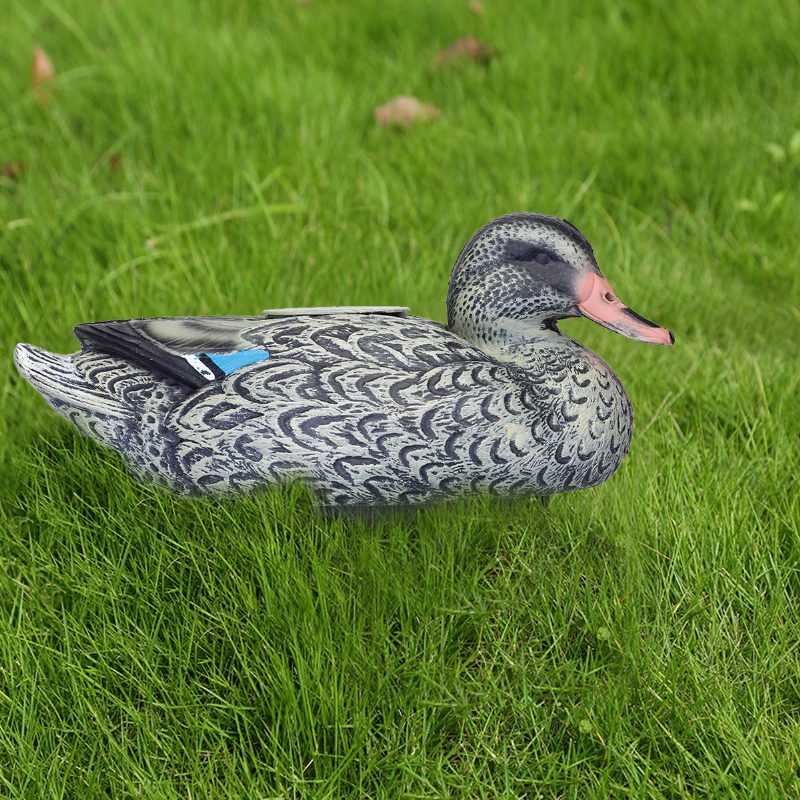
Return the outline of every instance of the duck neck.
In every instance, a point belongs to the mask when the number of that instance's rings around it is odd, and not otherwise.
[[[555,320],[545,319],[540,321],[497,318],[491,325],[471,326],[462,326],[457,323],[450,326],[450,330],[498,360],[513,363],[527,369],[544,359],[551,360],[560,354],[567,355],[589,352],[584,347],[559,331]]]

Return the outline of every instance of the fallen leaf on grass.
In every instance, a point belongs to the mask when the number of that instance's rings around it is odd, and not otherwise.
[[[15,182],[21,178],[26,169],[26,166],[25,162],[20,161],[18,162],[8,162],[0,165],[0,173],[4,177]]]
[[[32,84],[35,92],[40,103],[45,104],[51,99],[52,95],[50,89],[50,85],[55,76],[55,72],[52,62],[43,49],[37,45],[34,50],[31,75]]]
[[[122,158],[121,154],[117,153],[113,153],[108,160],[108,167],[110,171],[114,172],[118,172],[122,170]]]
[[[477,16],[483,16],[485,12],[483,4],[478,0],[470,0],[468,8],[471,13]]]
[[[379,126],[384,128],[391,127],[407,128],[422,122],[435,119],[441,116],[441,110],[431,104],[425,103],[412,96],[399,96],[385,104],[374,108],[374,116]]]
[[[435,68],[458,63],[472,62],[487,65],[496,54],[494,49],[484,44],[472,36],[465,36],[457,39],[448,47],[435,54],[432,63]]]

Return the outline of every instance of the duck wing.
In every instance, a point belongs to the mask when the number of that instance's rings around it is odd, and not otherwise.
[[[119,320],[76,325],[74,331],[84,350],[96,351],[124,359],[188,386],[196,388],[223,377],[240,366],[268,358],[270,353],[257,348],[243,337],[249,330],[265,321],[263,317],[176,317],[162,318]]]
[[[263,316],[241,317],[168,317],[141,319],[117,320],[76,325],[74,331],[84,350],[96,351],[124,359],[193,388],[198,388],[209,382],[221,379],[244,366],[270,358],[270,350],[258,345],[258,329],[272,321],[312,317],[316,319],[333,316],[354,318],[365,315],[404,316],[408,308],[376,306],[352,307],[287,308],[266,310]]]

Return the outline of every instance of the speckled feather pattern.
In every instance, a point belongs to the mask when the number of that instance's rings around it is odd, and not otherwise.
[[[591,248],[578,230],[557,218],[545,218],[549,224],[532,227],[528,214],[515,214],[500,218],[485,226],[463,248],[450,279],[447,301],[450,328],[471,341],[496,342],[507,338],[503,323],[508,320],[523,320],[538,317],[544,308],[557,313],[567,307],[564,280],[572,272],[597,269]],[[548,252],[560,263],[569,266],[566,277],[563,270],[552,276],[547,268],[518,269],[519,253],[513,251],[512,247],[526,244]]]
[[[424,319],[374,316],[358,319],[297,317],[261,323],[246,331],[247,340],[274,353],[273,358],[190,393],[144,370],[94,352],[65,357],[64,371],[72,367],[80,380],[102,394],[110,394],[127,413],[113,417],[55,401],[51,404],[81,430],[121,451],[133,470],[181,492],[247,490],[292,479],[305,480],[324,502],[339,505],[414,503],[481,490],[503,494],[549,494],[597,485],[613,474],[627,450],[631,434],[631,409],[619,381],[600,359],[576,344],[528,370],[490,359],[459,337]]]
[[[58,413],[101,444],[120,452],[134,473],[185,494],[247,491],[292,480],[305,481],[324,503],[341,506],[419,503],[474,492],[547,495],[595,486],[610,478],[627,452],[632,433],[632,409],[620,381],[599,357],[560,333],[546,320],[573,315],[572,275],[598,270],[589,244],[570,224],[552,218],[512,215],[486,225],[464,248],[452,272],[448,295],[448,328],[419,317],[347,313],[316,316],[163,319],[122,322],[127,336],[139,336],[150,350],[178,359],[204,342],[235,350],[262,348],[270,357],[196,388],[165,376],[158,369],[103,351],[81,336],[85,349],[71,356],[58,356],[21,344],[15,355],[19,370]]]

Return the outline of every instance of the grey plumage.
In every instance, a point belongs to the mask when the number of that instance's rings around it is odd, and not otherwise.
[[[626,393],[611,369],[596,355],[556,331],[554,319],[577,315],[573,277],[598,268],[587,242],[569,223],[535,215],[514,215],[489,224],[470,241],[454,267],[448,298],[448,328],[418,317],[398,314],[336,312],[319,315],[135,320],[77,326],[83,349],[72,356],[56,356],[26,344],[14,351],[18,369],[55,410],[88,436],[121,453],[132,470],[182,493],[243,491],[291,480],[305,480],[325,503],[344,505],[416,503],[475,491],[545,495],[598,485],[616,471],[629,446],[633,417]],[[218,353],[263,353],[263,360],[237,367],[217,380],[190,375],[187,358]]]

